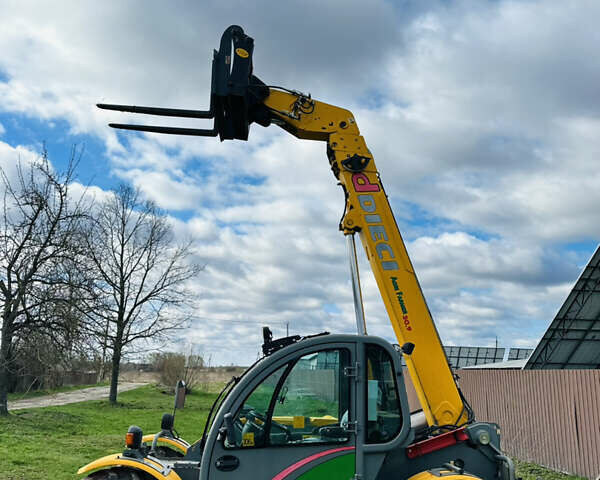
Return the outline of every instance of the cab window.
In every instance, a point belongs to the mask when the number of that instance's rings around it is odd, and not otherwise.
[[[346,431],[350,398],[348,377],[344,375],[344,367],[349,365],[349,351],[342,349],[319,351],[302,357],[293,367],[284,381],[274,406],[270,432],[270,442],[275,445],[317,443],[336,443],[348,441],[348,435]]]
[[[350,352],[345,349],[329,349],[306,355],[282,367],[264,380],[249,396],[235,418],[236,447],[246,448],[270,445],[296,445],[320,443],[342,443],[347,441],[349,437],[346,430],[350,403],[350,381],[343,371],[350,363]]]
[[[367,379],[365,383],[367,403],[367,443],[383,443],[391,441],[400,431],[402,424],[402,417],[395,374],[392,359],[387,351],[378,345],[366,344],[367,367],[366,371]]]
[[[248,397],[237,414],[234,423],[236,447],[250,447],[263,446],[265,443],[265,427],[271,401],[279,383],[288,366],[286,365],[277,370],[267,377],[254,390]]]

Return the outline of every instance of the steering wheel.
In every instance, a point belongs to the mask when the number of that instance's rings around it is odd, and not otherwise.
[[[258,428],[264,431],[264,426],[267,422],[267,418],[261,413],[254,410],[251,410],[246,413],[246,417],[249,423],[250,422]],[[290,441],[292,438],[292,432],[288,426],[277,422],[271,419],[271,429],[276,428],[284,433],[286,437],[286,441]],[[262,426],[258,424],[253,420],[258,419],[262,424]]]

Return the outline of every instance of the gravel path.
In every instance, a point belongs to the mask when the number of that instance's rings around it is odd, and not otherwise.
[[[8,402],[8,410],[14,410],[30,408],[35,408],[68,404],[91,400],[95,400],[108,398],[110,386],[102,386],[100,387],[93,387],[77,390],[21,400],[11,401]],[[122,392],[140,387],[147,383],[124,383],[119,385],[118,392]]]

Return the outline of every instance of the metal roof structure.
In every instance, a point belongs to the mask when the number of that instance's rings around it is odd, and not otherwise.
[[[484,364],[480,364],[471,366],[466,366],[462,369],[489,369],[516,370],[522,370],[527,360],[525,359],[514,359],[500,362]]]
[[[505,348],[483,347],[461,346],[443,346],[450,365],[454,368],[460,368],[470,366],[500,362],[503,360],[505,353]]]
[[[600,245],[584,269],[567,298],[523,369],[600,369]]]
[[[533,350],[533,348],[510,348],[507,359],[505,359],[509,361],[516,360],[521,360],[525,359],[525,360],[532,354]]]
[[[528,357],[534,349],[529,348],[517,348],[466,346],[452,346],[444,345],[443,347],[450,365],[453,369],[486,367],[493,368],[503,368],[522,369]],[[402,358],[402,365],[405,366],[404,356]]]

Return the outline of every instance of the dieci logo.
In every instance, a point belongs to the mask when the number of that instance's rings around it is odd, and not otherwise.
[[[371,238],[375,245],[374,247],[383,270],[399,270],[398,263],[394,260],[395,254],[392,247],[387,243],[389,240],[387,232],[380,216],[377,211],[377,207],[374,196],[365,192],[380,192],[380,185],[370,183],[368,177],[362,173],[357,173],[352,176],[352,182],[357,195],[360,206],[364,214],[364,218]]]

